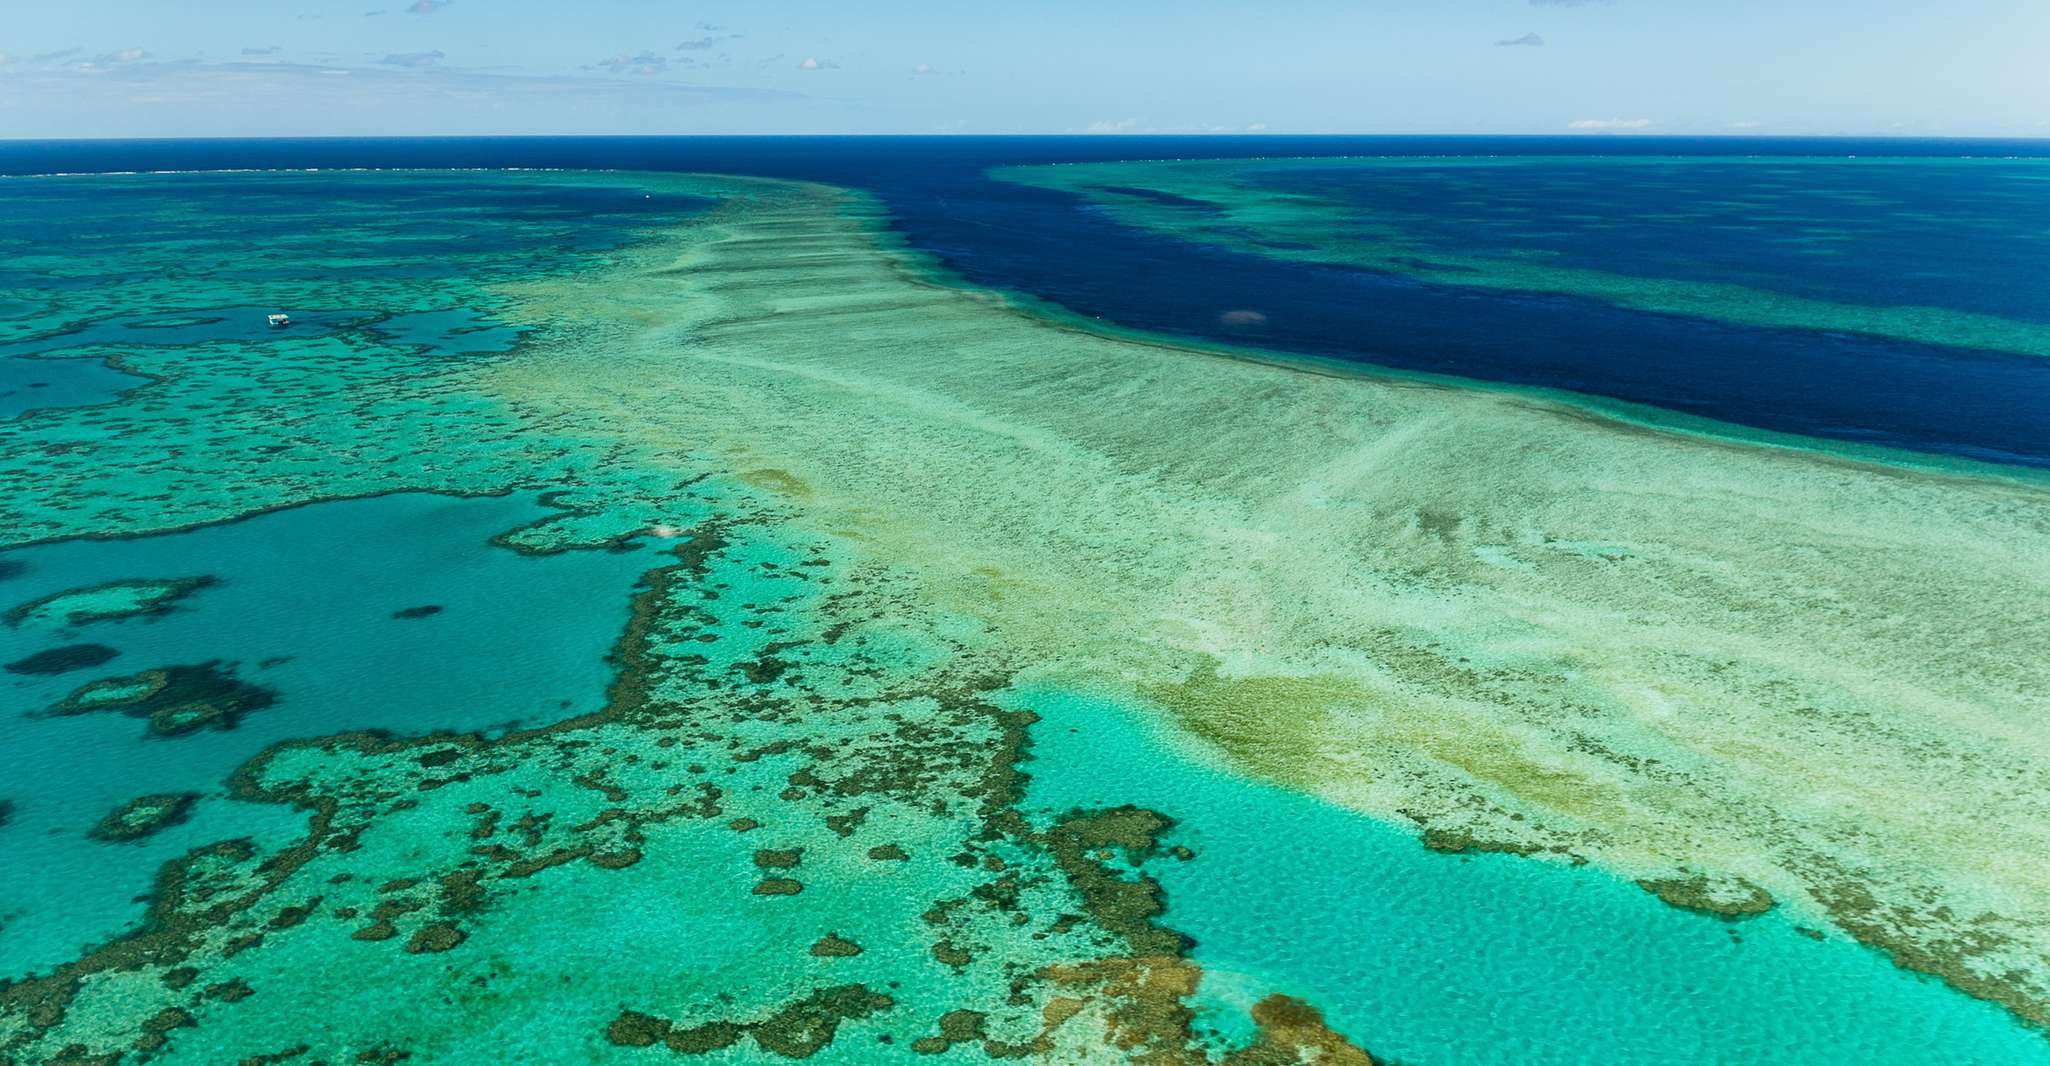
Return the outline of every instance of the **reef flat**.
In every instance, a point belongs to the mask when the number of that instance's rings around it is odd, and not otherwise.
[[[1285,800],[1198,801],[1250,775],[1329,802],[1291,822],[1320,841],[1370,817],[1412,829],[1380,877],[1480,863],[1517,871],[1528,891],[1422,920],[1490,919],[1505,943],[1564,920],[1578,894],[1600,895],[1615,930],[1707,931],[1727,985],[1683,987],[1630,1052],[1643,1060],[1716,1061],[1758,1022],[1699,1006],[1704,990],[1791,1027],[1752,1059],[1809,1062],[1821,1047],[1877,1062],[2050,1060],[2050,1043],[2013,1019],[2046,1017],[2043,770],[2037,620],[2050,549],[2043,485],[2020,475],[1858,458],[1654,429],[1544,397],[1279,366],[1082,329],[957,285],[889,242],[873,204],[845,190],[742,179],[508,174],[461,179],[510,196],[631,188],[700,205],[691,218],[627,227],[637,239],[536,265],[490,260],[423,280],[407,260],[331,294],[328,306],[477,308],[519,343],[455,356],[353,312],[307,334],[122,347],[120,365],[156,380],[115,403],[42,409],[0,426],[0,513],[31,579],[40,553],[111,537],[142,546],[253,515],[278,521],[346,498],[537,493],[546,514],[497,529],[491,552],[538,561],[580,552],[645,562],[612,648],[613,679],[596,705],[502,729],[343,729],[271,743],[232,770],[230,804],[295,810],[304,830],[218,837],[163,868],[142,925],[0,987],[0,1055],[16,1061],[582,1061],[966,1058],[1182,1062],[1589,1061],[1559,1033],[1475,1046],[1450,1029],[1389,1039],[1287,951],[1240,972],[1177,924],[1232,830],[1174,807],[1266,818]],[[1171,738],[1131,783],[1039,731],[1118,738],[1111,703]],[[112,660],[23,684],[122,705],[149,698],[156,662]],[[1766,986],[1805,956],[1858,975],[1838,1011]],[[1378,916],[1327,908],[1243,923],[1248,944],[1273,945]],[[320,290],[246,269],[206,306],[282,304]],[[379,604],[377,623],[406,633],[462,613],[407,616],[436,598]],[[180,613],[94,623],[110,651]],[[2013,1014],[1877,963],[1852,937]],[[432,188],[445,177],[375,174],[352,181]],[[1540,987],[1575,973],[1567,937]],[[59,337],[96,313],[52,308]],[[52,714],[37,729],[119,719]],[[204,802],[174,831],[204,832]]]
[[[1656,430],[1527,396],[1211,361],[1192,375],[1188,352],[1054,326],[927,281],[907,262],[819,235],[829,216],[783,221],[762,210],[730,238],[679,247],[676,267],[647,284],[685,284],[698,299],[659,303],[650,289],[536,289],[523,305],[535,319],[643,319],[584,374],[579,406],[675,447],[709,448],[801,487],[807,512],[920,578],[927,598],[983,620],[1042,670],[1129,686],[1246,767],[1365,811],[1413,821],[1434,845],[1582,856],[1645,879],[1711,876],[1711,899],[1750,899],[1751,885],[1976,992],[2043,1019],[2046,930],[2033,854],[2050,826],[2044,815],[2037,613],[2050,557],[2042,483],[1985,470],[1971,476]],[[672,403],[646,402],[654,375],[619,354],[653,345],[689,360]],[[493,368],[515,390],[540,368],[512,361]],[[630,308],[676,310],[666,325]]]

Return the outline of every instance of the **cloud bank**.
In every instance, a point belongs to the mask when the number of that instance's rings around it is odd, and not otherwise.
[[[600,60],[585,69],[597,69],[616,74],[628,74],[638,76],[648,76],[665,72],[670,64],[668,58],[653,52],[645,50],[635,54],[620,53]]]
[[[388,54],[380,62],[384,65],[418,69],[433,66],[446,58],[445,53],[439,50]]]

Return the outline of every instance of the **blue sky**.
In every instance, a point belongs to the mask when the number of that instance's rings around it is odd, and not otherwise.
[[[564,133],[1006,133],[1157,132],[1747,133],[2050,136],[2050,3],[2045,0],[1721,0],[1271,0],[1262,4],[1208,0],[702,3],[649,0],[5,0],[0,5],[0,137]]]

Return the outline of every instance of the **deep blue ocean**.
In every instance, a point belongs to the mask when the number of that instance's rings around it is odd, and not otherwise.
[[[903,238],[974,283],[1034,296],[1125,327],[1244,344],[1250,338],[1219,323],[1219,309],[1258,307],[1267,319],[1255,343],[1273,349],[1410,370],[1587,393],[1784,433],[1876,443],[2007,463],[2050,467],[2050,360],[2033,356],[1903,341],[1852,332],[1759,327],[1623,308],[1587,296],[1475,289],[1367,269],[1294,262],[1191,243],[1117,224],[1075,197],[991,179],[986,169],[1005,165],[1138,159],[1285,156],[1859,156],[2050,158],[2050,142],[1729,138],[1221,137],[697,138],[680,137],[68,142],[0,144],[0,174],[243,168],[608,168],[714,172],[812,179],[867,189],[888,207]],[[1873,253],[1794,285],[1772,249],[1717,239],[1714,231],[1678,229],[1548,249],[1582,265],[1625,270],[1648,255],[1665,256],[1664,277],[1777,277],[1787,293],[1887,306],[1926,262],[1951,264],[1952,282],[1915,287],[1915,302],[2033,322],[2050,321],[2050,273],[2028,259],[2050,234],[2050,184],[2040,198],[1948,177],[1886,190],[1910,210],[1879,218],[1853,196],[1841,200],[1845,225],[1886,228]],[[1576,209],[1647,193],[1620,185],[1577,191]],[[2002,240],[1961,238],[1945,212],[1970,212],[1983,233],[2006,227]],[[1983,252],[1987,284],[1958,283]],[[1568,203],[1541,188],[1530,190],[1533,204]],[[1427,204],[1429,190],[1393,190]]]

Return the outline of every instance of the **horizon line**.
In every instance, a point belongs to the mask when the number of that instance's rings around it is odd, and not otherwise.
[[[1606,142],[1681,140],[1771,141],[1810,141],[1985,142],[2050,144],[2050,135],[1861,133],[1651,132],[1434,133],[1422,132],[1218,132],[1083,133],[1077,132],[987,133],[630,133],[287,134],[160,136],[0,137],[0,146],[67,144],[407,141],[570,140],[884,140],[1060,139],[1109,142],[1150,140],[1265,141],[1322,138],[1379,139],[1560,140]]]

